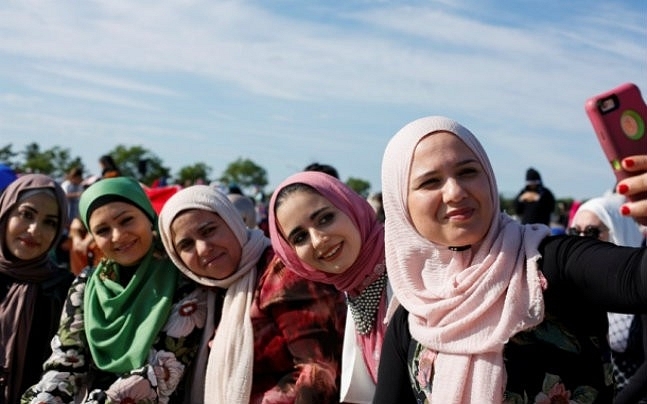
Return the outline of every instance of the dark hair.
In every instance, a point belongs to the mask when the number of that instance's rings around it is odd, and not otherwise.
[[[288,196],[299,191],[309,192],[313,194],[320,195],[320,193],[313,187],[307,184],[303,183],[293,183],[286,186],[279,191],[276,197],[274,207],[274,214],[278,208],[285,200]]]
[[[339,179],[339,176],[337,171],[333,166],[326,164],[321,164],[316,162],[310,164],[305,167],[303,171],[314,171],[323,172],[336,178]]]
[[[110,155],[102,155],[99,159],[99,161],[102,166],[102,176],[106,176],[109,172],[109,177],[116,176],[120,176],[121,172],[113,159]]]

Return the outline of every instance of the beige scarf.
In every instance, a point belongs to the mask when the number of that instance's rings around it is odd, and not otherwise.
[[[159,216],[159,225],[161,237],[168,254],[179,269],[187,276],[202,285],[227,289],[224,300],[220,324],[214,326],[214,294],[210,292],[208,319],[193,376],[192,402],[246,404],[250,401],[252,383],[254,338],[250,312],[257,281],[256,265],[270,243],[261,230],[248,230],[245,225],[238,211],[224,194],[212,187],[204,185],[194,185],[178,192],[166,202]],[[226,223],[236,236],[242,247],[242,257],[237,271],[227,279],[217,280],[196,275],[183,263],[173,245],[170,228],[173,221],[180,212],[190,209],[199,209],[217,213]],[[215,333],[211,350],[207,347],[215,328]],[[208,351],[208,361],[204,361]]]
[[[423,345],[436,352],[430,402],[443,404],[473,402],[494,403],[502,401],[506,378],[502,352],[506,342],[519,331],[535,326],[543,319],[542,277],[538,269],[537,261],[540,257],[537,248],[541,240],[550,233],[544,225],[521,225],[503,213],[494,213],[487,235],[481,242],[463,251],[452,251],[446,246],[434,244],[422,237],[414,228],[407,209],[407,193],[411,162],[416,145],[425,136],[440,131],[455,133],[475,154],[489,178],[491,198],[495,212],[499,212],[499,200],[495,178],[487,155],[474,135],[455,121],[441,117],[428,117],[414,121],[403,128],[392,138],[385,151],[382,168],[382,182],[386,222],[385,234],[387,271],[397,299],[409,312],[409,323],[412,336]]]

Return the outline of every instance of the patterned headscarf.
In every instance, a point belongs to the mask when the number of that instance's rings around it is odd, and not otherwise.
[[[168,258],[160,256],[153,241],[148,252],[138,264],[133,276],[125,287],[118,281],[123,268],[117,263],[109,259],[102,259],[88,281],[85,290],[84,299],[85,331],[91,353],[94,361],[100,369],[117,373],[126,372],[142,366],[156,337],[167,320],[179,277],[179,273]],[[144,191],[138,182],[128,177],[117,177],[99,180],[82,193],[79,204],[81,218],[90,230],[89,222],[94,209],[116,201],[127,203],[140,209],[151,219],[151,232],[157,224],[156,215]]]
[[[506,378],[502,352],[504,345],[512,336],[541,322],[544,308],[540,274],[537,263],[540,256],[538,250],[539,242],[551,231],[544,225],[522,225],[499,211],[498,192],[492,167],[484,150],[476,138],[468,129],[448,118],[432,116],[419,119],[404,126],[390,141],[385,151],[382,164],[382,185],[386,219],[385,230],[387,271],[397,299],[408,310],[411,335],[418,341],[437,353],[432,387],[434,403],[483,402],[501,402]],[[493,208],[488,232],[478,245],[459,251],[429,241],[417,232],[411,220],[407,205],[410,169],[415,149],[421,139],[441,131],[453,133],[474,153],[489,180],[490,196]]]
[[[6,296],[0,305],[0,368],[9,370],[5,384],[9,387],[7,391],[6,402],[18,401],[19,396],[22,392],[12,391],[12,387],[18,388],[21,384],[20,378],[23,372],[28,339],[34,314],[35,301],[39,284],[57,275],[57,267],[48,254],[63,233],[67,212],[65,193],[56,181],[48,176],[40,174],[25,174],[9,184],[0,197],[0,239],[2,243],[0,250],[0,274],[13,279]],[[32,195],[38,192],[46,192],[56,199],[58,210],[58,223],[55,236],[49,249],[39,256],[27,261],[15,258],[7,249],[5,238],[9,215],[13,208],[28,194]]]
[[[353,297],[362,296],[364,291],[385,274],[384,257],[384,228],[368,201],[336,178],[323,172],[305,171],[293,175],[284,180],[275,190],[270,201],[269,212],[269,228],[272,244],[276,252],[290,270],[305,278],[310,280],[334,285],[337,289],[348,293],[350,297],[348,303],[359,330],[361,323],[368,322],[371,327],[365,332],[360,332],[358,337],[361,344],[364,360],[375,382],[378,363],[375,359],[375,353],[380,353],[385,326],[383,320],[386,313],[386,281],[381,283],[375,292],[376,304],[363,305],[354,303]],[[320,271],[300,260],[295,250],[283,236],[278,228],[276,213],[277,197],[283,189],[292,184],[304,184],[312,188],[350,218],[354,225],[360,232],[362,247],[359,255],[354,263],[344,272],[336,274]]]
[[[257,276],[256,266],[264,251],[270,246],[270,242],[259,229],[248,229],[239,212],[225,194],[213,187],[205,185],[193,185],[182,190],[172,196],[165,204],[160,213],[159,226],[164,247],[175,264],[186,276],[203,285],[227,289],[223,304],[220,324],[216,328],[212,345],[214,348],[208,351],[208,340],[214,331],[214,324],[207,323],[204,333],[207,339],[203,341],[197,356],[196,371],[192,391],[200,396],[195,398],[202,402],[229,403],[248,403],[251,394],[253,363],[253,348],[254,336],[250,311],[256,286]],[[236,237],[242,248],[241,260],[236,271],[227,278],[218,280],[194,274],[181,259],[173,243],[172,223],[182,212],[195,209],[203,210],[215,213],[221,217]],[[214,319],[214,300],[210,294],[208,318]],[[206,366],[206,376],[200,373]]]

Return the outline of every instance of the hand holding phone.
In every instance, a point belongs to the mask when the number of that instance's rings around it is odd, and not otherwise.
[[[647,137],[646,133],[647,107],[638,87],[632,83],[624,83],[616,88],[588,99],[585,104],[585,110],[592,124],[599,142],[611,166],[617,181],[633,176],[645,173],[645,171],[634,171],[630,172],[623,169],[621,163],[622,159],[629,156],[647,154]],[[647,199],[647,192],[627,196],[632,201]]]

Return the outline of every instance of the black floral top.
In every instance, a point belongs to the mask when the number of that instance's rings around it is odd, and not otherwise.
[[[92,270],[80,273],[69,289],[58,331],[51,342],[52,354],[44,365],[44,372],[39,382],[23,393],[22,403],[145,403],[181,403],[183,399],[184,376],[197,350],[206,318],[206,290],[182,276],[173,299],[173,306],[169,317],[150,350],[148,362],[141,367],[125,374],[116,374],[100,370],[93,363],[85,335],[83,303],[85,288]]]
[[[549,237],[540,248],[543,258],[541,267],[549,285],[544,294],[545,302],[545,319],[538,327],[516,334],[506,345],[503,353],[507,376],[504,403],[569,403],[588,404],[609,403],[613,402],[614,384],[609,348],[606,337],[608,326],[606,312],[647,311],[647,251],[620,247],[580,237]],[[433,360],[436,354],[412,339],[409,332],[407,311],[400,306],[391,319],[384,342],[374,403],[428,403],[434,374]]]

